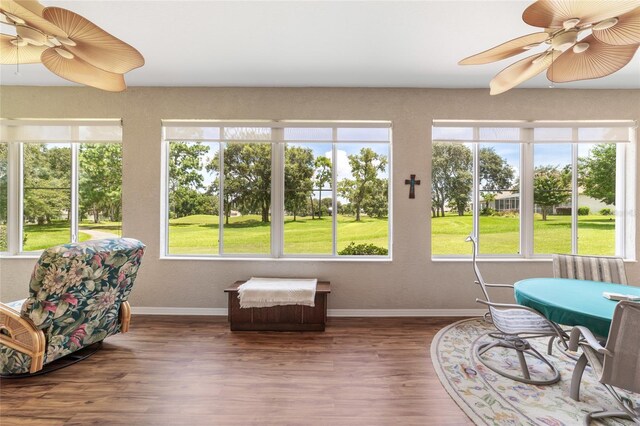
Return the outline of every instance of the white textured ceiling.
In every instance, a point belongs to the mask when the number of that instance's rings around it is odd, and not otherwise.
[[[171,1],[138,0],[120,1],[67,1],[43,0],[41,4],[66,8],[82,15],[117,37],[137,48],[145,57],[146,65],[125,75],[129,86],[290,86],[487,88],[491,77],[513,61],[508,59],[494,64],[459,67],[458,60],[515,37],[537,31],[521,21],[522,12],[530,2],[517,0],[501,1],[468,0],[464,1]],[[15,66],[1,65],[0,83],[10,85],[73,85],[51,73],[39,64],[21,66],[17,75]],[[572,88],[640,88],[640,53],[636,55],[630,64],[613,75],[595,80],[555,85]],[[548,87],[549,83],[542,74],[519,87]],[[2,32],[11,33],[11,28],[3,25]]]

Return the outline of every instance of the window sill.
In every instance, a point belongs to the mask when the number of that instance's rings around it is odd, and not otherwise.
[[[32,259],[36,260],[40,258],[41,254],[42,253],[30,254],[13,254],[4,253],[0,254],[0,259]]]
[[[361,262],[391,263],[393,259],[390,257],[340,257],[341,258],[333,257],[320,258],[318,257],[286,257],[282,258],[264,257],[224,257],[202,256],[189,256],[167,255],[161,255],[158,260],[167,261],[225,261],[239,261],[262,262],[269,261],[282,262]]]

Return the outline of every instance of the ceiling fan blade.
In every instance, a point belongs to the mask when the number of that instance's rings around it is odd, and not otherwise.
[[[490,95],[496,95],[505,92],[527,80],[537,75],[549,67],[555,58],[556,55],[544,53],[533,55],[523,59],[505,68],[492,79],[490,83]]]
[[[80,57],[65,58],[56,52],[56,48],[49,48],[43,52],[41,59],[44,65],[52,72],[65,79],[104,90],[117,92],[125,90],[126,86],[123,75],[109,72],[96,67],[84,61]]]
[[[640,43],[640,6],[632,11],[618,17],[618,22],[612,27],[602,30],[598,30],[594,29],[592,33],[594,37],[603,42],[608,44],[619,45],[637,44]]]
[[[490,63],[516,55],[529,49],[532,45],[536,45],[544,42],[549,38],[549,34],[544,32],[530,34],[516,38],[499,45],[475,55],[466,58],[460,61],[458,65],[473,65]]]
[[[38,1],[34,0],[13,0],[14,2],[27,9],[33,13],[41,17],[42,17],[42,13],[44,9],[44,6],[39,3]]]
[[[94,66],[110,72],[123,74],[133,69],[144,65],[144,58],[136,49],[108,33],[78,14],[65,9],[54,7],[48,7],[44,9],[43,16],[49,21],[63,29],[71,40],[75,42],[75,46],[67,45],[66,49]]]
[[[14,0],[0,0],[0,10],[23,20],[29,26],[37,29],[45,33],[58,37],[67,37],[67,34],[60,28],[48,21],[38,14],[29,9],[39,10],[30,1],[28,6],[31,8],[24,7],[23,2],[20,3]]]
[[[562,28],[565,21],[576,18],[580,19],[579,25],[599,22],[605,19],[614,17],[618,17],[640,6],[640,2],[636,0],[538,0],[527,8],[523,13],[522,19],[528,24],[533,26],[545,28]]]
[[[547,78],[552,81],[561,83],[580,80],[593,79],[603,77],[613,73],[624,67],[633,57],[639,45],[611,45],[600,42],[592,35],[590,35],[578,43],[588,43],[589,47],[584,51],[580,53],[576,53],[573,48],[566,51],[557,58],[547,73]]]
[[[41,46],[27,45],[18,47],[12,44],[11,41],[16,39],[16,36],[12,36],[4,34],[0,34],[0,64],[18,64],[40,63],[41,61],[40,57],[47,48],[46,46]]]

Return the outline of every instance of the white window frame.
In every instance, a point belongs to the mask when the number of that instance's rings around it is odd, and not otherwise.
[[[64,144],[69,145],[71,152],[70,194],[70,205],[71,213],[69,239],[68,243],[74,243],[78,241],[79,215],[79,164],[78,160],[79,148],[80,144],[122,143],[122,138],[109,140],[92,140],[82,139],[79,133],[79,128],[89,126],[111,126],[122,128],[122,119],[11,119],[1,118],[0,123],[0,143],[6,143],[8,147],[7,182],[7,252],[0,252],[0,257],[38,257],[43,250],[31,251],[23,251],[24,159],[23,153],[25,145],[36,144]],[[22,138],[20,132],[20,126],[64,127],[68,129],[67,136],[62,138],[57,136],[50,138]]]
[[[387,261],[392,259],[392,144],[392,126],[390,121],[313,121],[291,120],[170,120],[162,120],[162,149],[161,212],[160,259],[213,259],[314,260]],[[218,254],[206,254],[202,255],[169,253],[169,144],[178,138],[167,138],[167,127],[218,127],[220,131],[220,139],[197,139],[181,138],[179,142],[217,142],[220,152],[219,192],[221,201],[224,189],[224,143],[270,143],[272,148],[271,161],[271,221],[270,225],[271,241],[270,254],[252,254],[224,253],[224,226],[221,221],[218,230]],[[337,214],[332,214],[332,254],[288,254],[284,252],[284,154],[287,143],[306,144],[331,144],[332,158],[332,211],[337,213],[337,177],[336,170],[338,145],[351,143],[368,145],[381,144],[388,146],[388,255],[357,255],[353,256],[337,255]],[[338,128],[389,128],[389,141],[353,140],[337,140]],[[223,138],[225,127],[242,127],[271,128],[271,140],[232,140]],[[330,140],[284,140],[284,128],[332,128],[332,136]],[[223,203],[219,201],[219,218],[223,217]]]
[[[493,259],[522,259],[533,260],[550,259],[552,254],[534,254],[534,203],[533,199],[534,147],[536,143],[554,143],[571,145],[572,169],[572,220],[571,253],[577,254],[578,226],[577,212],[578,208],[578,175],[577,170],[579,144],[616,143],[616,199],[615,230],[615,255],[630,261],[636,261],[636,243],[635,238],[636,216],[636,192],[637,122],[630,120],[582,121],[530,121],[520,120],[498,121],[472,120],[433,120],[433,127],[446,127],[473,128],[473,140],[448,140],[432,138],[432,142],[456,143],[461,144],[471,143],[473,157],[472,234],[478,241],[478,247],[481,248],[481,235],[478,235],[480,202],[479,187],[479,144],[494,144],[507,143],[520,145],[520,201],[519,205],[520,225],[520,254],[482,254],[480,249],[478,258]],[[578,140],[578,128],[600,128],[622,127],[630,129],[628,140],[618,141]],[[573,140],[565,141],[534,141],[533,128],[573,128]],[[479,140],[479,128],[520,128],[520,140]],[[433,260],[466,259],[471,255],[432,254]]]

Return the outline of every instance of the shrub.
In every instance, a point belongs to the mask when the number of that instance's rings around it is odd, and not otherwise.
[[[491,216],[495,214],[495,210],[490,207],[486,207],[482,209],[481,208],[480,215],[483,216]]]
[[[585,216],[589,215],[590,211],[590,209],[589,207],[583,206],[584,207],[579,207],[577,213],[580,216]]]
[[[604,208],[599,211],[600,215],[607,216],[613,215],[613,210],[609,208]]]
[[[342,250],[337,253],[340,255],[388,255],[388,249],[381,247],[376,246],[373,244],[367,244],[365,243],[356,245],[353,241],[349,245]]]

